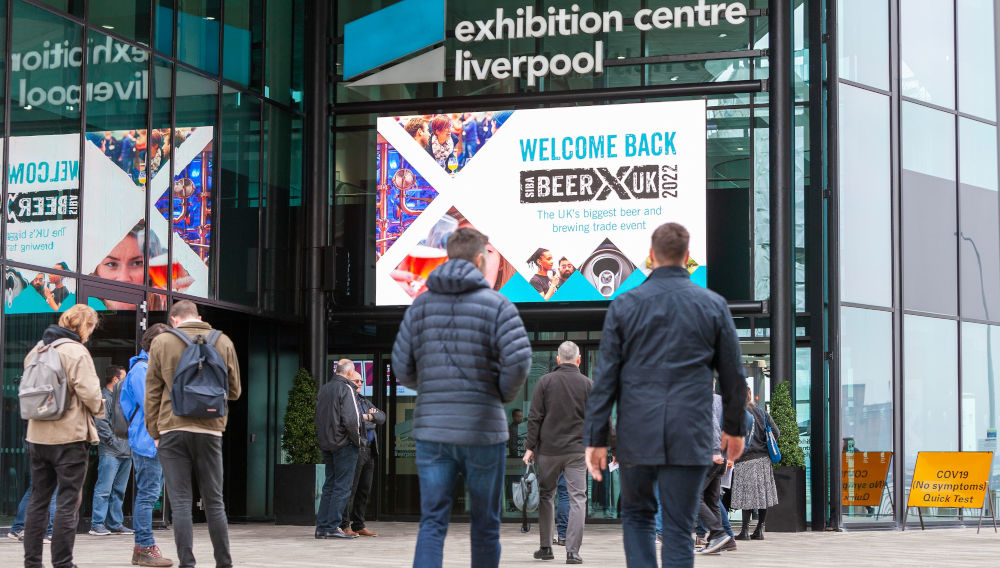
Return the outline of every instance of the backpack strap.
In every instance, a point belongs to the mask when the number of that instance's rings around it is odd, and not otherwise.
[[[54,348],[60,345],[68,343],[76,343],[72,339],[66,338],[60,338],[55,340],[51,343],[47,345],[40,341],[39,344],[39,348],[42,349]]]
[[[185,343],[186,347],[194,344],[187,334],[182,331],[175,328],[171,328],[165,331],[181,339]]]
[[[206,339],[206,344],[210,346],[214,346],[219,338],[222,334],[221,330],[212,329],[209,333]]]

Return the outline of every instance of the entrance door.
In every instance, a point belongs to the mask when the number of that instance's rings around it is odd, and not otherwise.
[[[147,322],[146,305],[143,292],[101,283],[81,282],[78,291],[78,303],[84,303],[96,309],[100,316],[100,322],[87,344],[94,362],[95,369],[103,382],[113,366],[118,366],[128,370],[130,359],[138,353],[139,340]],[[95,448],[91,453],[81,512],[81,525],[89,530],[89,520],[83,521],[92,515],[93,490],[96,480],[98,455]],[[130,479],[123,505],[123,512],[126,518],[130,517],[134,495],[134,485]],[[156,513],[162,509],[157,506]]]

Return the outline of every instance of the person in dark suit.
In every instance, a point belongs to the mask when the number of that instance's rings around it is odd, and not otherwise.
[[[588,469],[596,481],[602,479],[606,467],[610,412],[618,401],[616,458],[621,464],[621,501],[626,559],[628,567],[656,566],[654,519],[657,507],[654,486],[659,488],[663,526],[662,566],[691,567],[694,563],[694,548],[691,533],[701,487],[713,457],[712,412],[713,374],[718,373],[723,405],[723,421],[720,447],[733,461],[742,454],[746,390],[737,335],[726,301],[719,295],[691,282],[685,263],[689,257],[689,234],[683,226],[669,222],[654,230],[650,253],[653,270],[643,284],[612,301],[605,318],[593,386],[588,402],[584,436]]]

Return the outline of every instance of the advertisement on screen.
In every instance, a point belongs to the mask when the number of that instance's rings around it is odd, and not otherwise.
[[[211,235],[212,126],[180,129],[113,131],[87,133],[84,147],[86,173],[82,198],[80,192],[80,134],[15,137],[10,140],[7,205],[7,256],[13,260],[66,271],[77,271],[77,237],[82,218],[80,272],[112,281],[141,285],[148,260],[151,285],[165,289],[169,271],[173,290],[206,297],[208,290],[208,265]],[[7,313],[33,313],[65,310],[76,302],[73,280],[32,270],[10,268],[5,275],[5,300]],[[173,257],[170,263],[167,246],[173,224]],[[152,172],[145,172],[148,153]],[[116,309],[110,305],[96,305],[97,309]],[[170,160],[174,160],[174,174],[171,180]],[[149,226],[144,218],[149,205]]]
[[[640,284],[649,273],[650,236],[656,227],[668,221],[682,223],[691,234],[689,270],[695,283],[706,285],[706,118],[705,101],[690,101],[389,117],[377,119],[376,305],[408,305],[425,290],[431,272],[446,261],[445,243],[457,228],[472,227],[489,236],[485,275],[488,285],[516,303],[608,301]]]

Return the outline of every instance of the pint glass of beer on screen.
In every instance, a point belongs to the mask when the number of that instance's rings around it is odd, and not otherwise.
[[[150,259],[149,272],[151,282],[154,287],[162,288],[166,288],[167,284],[168,262],[168,255],[165,253]],[[180,277],[182,271],[180,263],[175,261],[171,266],[171,279],[175,280]]]
[[[445,250],[440,249],[424,245],[417,245],[407,256],[404,262],[407,271],[418,276],[425,281],[434,269],[447,261],[447,254]]]

